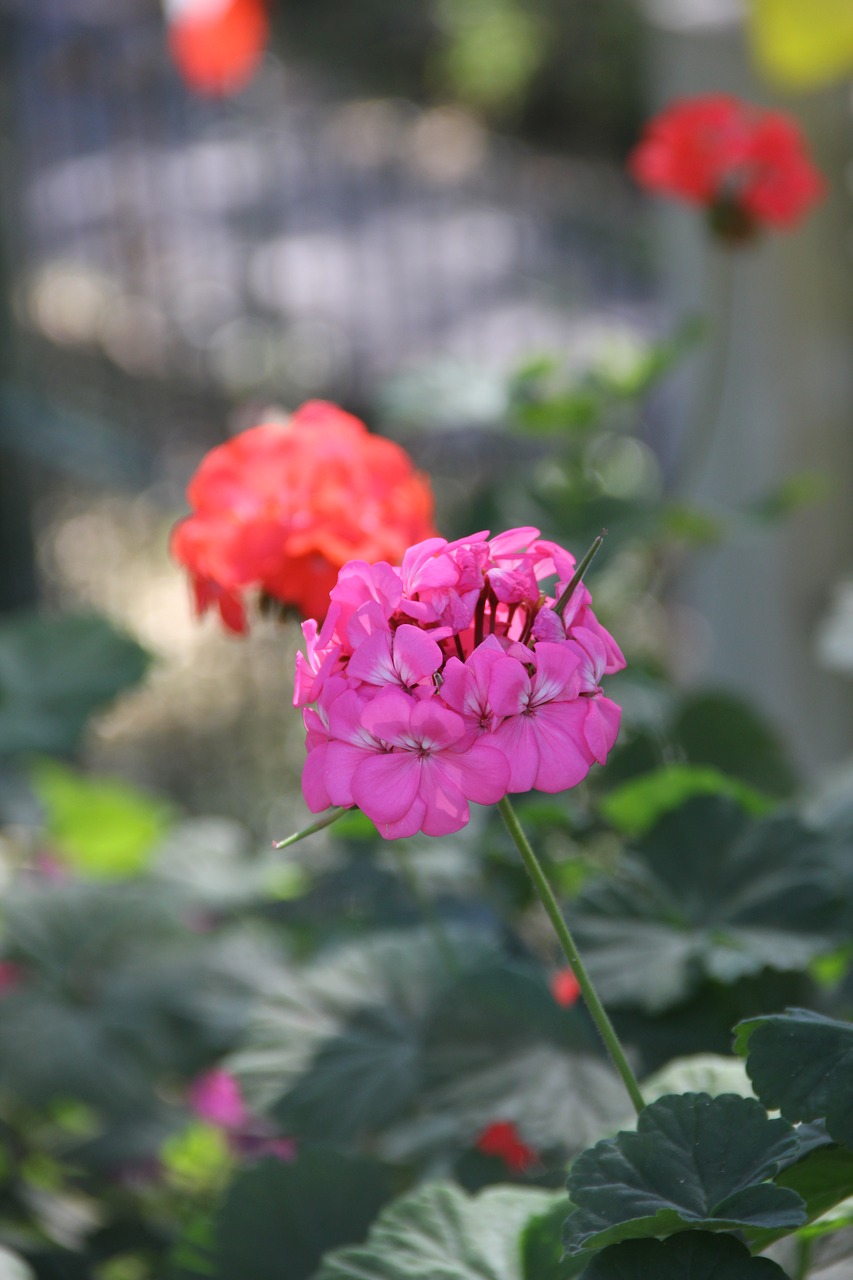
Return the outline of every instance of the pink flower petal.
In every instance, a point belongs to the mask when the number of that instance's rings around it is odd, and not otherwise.
[[[356,769],[352,779],[352,793],[356,803],[378,826],[387,823],[399,822],[409,811],[418,793],[421,773],[421,762],[419,757],[411,752],[394,752],[366,756]]]

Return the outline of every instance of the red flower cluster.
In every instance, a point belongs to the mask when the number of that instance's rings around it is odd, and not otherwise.
[[[369,433],[362,422],[330,403],[317,401],[306,404],[286,421],[266,423],[246,431],[207,453],[189,485],[187,498],[194,512],[176,527],[171,541],[172,556],[189,570],[198,614],[216,605],[227,628],[238,633],[246,632],[245,595],[253,589],[309,617],[324,618],[340,567],[351,560],[400,562],[408,545],[432,535],[433,500],[427,478],[415,472],[407,454],[395,443]]]
[[[165,0],[166,17],[169,23],[168,41],[172,57],[182,77],[190,88],[201,94],[216,96],[237,92],[248,84],[258,67],[269,37],[269,21],[265,0]]]
[[[475,1144],[477,1150],[484,1154],[501,1159],[510,1172],[522,1174],[539,1162],[539,1154],[522,1141],[514,1124],[508,1120],[490,1124],[480,1135]]]
[[[781,228],[792,227],[824,193],[825,182],[810,160],[804,139],[796,123],[784,113],[761,109],[730,96],[716,94],[675,101],[649,122],[643,136],[629,158],[629,169],[640,184],[650,190],[677,197],[709,208],[713,229],[730,243],[748,239],[763,225]]]

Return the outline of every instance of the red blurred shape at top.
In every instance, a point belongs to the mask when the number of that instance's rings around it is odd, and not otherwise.
[[[794,119],[781,112],[765,110],[727,95],[714,94],[674,101],[648,123],[641,140],[628,159],[629,168],[636,180],[648,189],[709,207],[714,230],[728,241],[748,239],[763,225],[789,229],[824,195],[825,182],[809,157],[806,141]]]
[[[490,1125],[481,1133],[476,1142],[476,1148],[484,1154],[501,1159],[509,1170],[516,1173],[523,1173],[539,1162],[538,1153],[522,1141],[514,1124],[508,1121],[500,1121]]]
[[[269,20],[265,0],[165,0],[169,23],[169,49],[183,79],[192,90],[208,96],[223,96],[238,92],[248,84],[256,71],[268,42]]]

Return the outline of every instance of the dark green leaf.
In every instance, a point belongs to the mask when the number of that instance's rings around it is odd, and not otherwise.
[[[697,797],[663,818],[653,831],[641,840],[612,877],[587,883],[569,913],[580,947],[605,1002],[659,1012],[686,1000],[705,978],[729,984],[768,968],[784,971],[804,968],[814,956],[832,950],[842,933],[846,893],[844,879],[828,837],[809,831],[791,817],[773,817],[754,822],[734,801],[721,797]]]
[[[432,1009],[424,1027],[424,1091],[420,1101],[425,1117],[409,1127],[408,1140],[414,1142],[442,1133],[463,1145],[472,1143],[481,1131],[496,1119],[513,1119],[525,1140],[538,1150],[557,1147],[574,1154],[605,1133],[624,1113],[624,1087],[603,1055],[581,1009],[562,1010],[539,974],[516,965],[497,963],[461,977]],[[398,1132],[394,1139],[400,1144],[406,1135]]]
[[[774,1179],[776,1185],[786,1187],[796,1192],[804,1201],[809,1222],[825,1214],[853,1194],[853,1153],[842,1147],[822,1145],[810,1151],[801,1159],[780,1171]],[[747,1233],[751,1248],[756,1252],[762,1251],[781,1233],[760,1230]]]
[[[491,1188],[472,1199],[453,1184],[433,1183],[390,1205],[377,1219],[364,1246],[343,1249],[326,1257],[313,1280],[520,1280],[525,1280],[522,1264],[522,1232],[531,1218],[548,1210],[556,1202],[553,1194],[522,1188]]]
[[[522,1234],[522,1247],[524,1280],[570,1280],[581,1273],[588,1260],[585,1254],[572,1256],[565,1253],[562,1239],[567,1207],[566,1196],[561,1196],[548,1211],[530,1219]]]
[[[364,1239],[371,1223],[390,1195],[389,1171],[382,1164],[368,1158],[327,1150],[306,1148],[292,1164],[268,1159],[241,1172],[231,1185],[216,1220],[217,1280],[309,1280],[326,1251]]]
[[[138,682],[145,673],[149,658],[136,642],[114,630],[104,619],[92,616],[72,616],[53,618],[19,615],[0,624],[0,755],[33,752],[64,754],[73,750],[89,717],[123,691]]]
[[[573,1254],[585,1249],[597,1249],[627,1239],[665,1235],[691,1228],[797,1227],[805,1221],[805,1208],[798,1194],[767,1182],[797,1150],[797,1136],[786,1120],[770,1120],[758,1101],[731,1095],[684,1094],[667,1096],[649,1105],[638,1118],[637,1132],[622,1132],[583,1153],[573,1164],[568,1181],[569,1196],[576,1208],[566,1222],[566,1246]]]
[[[680,1233],[666,1240],[633,1240],[611,1246],[598,1255],[583,1274],[582,1280],[786,1280],[785,1274],[777,1264],[769,1259],[752,1257],[745,1246],[731,1236],[701,1232]]]
[[[853,1148],[853,1024],[832,1019],[807,1010],[789,1009],[784,1013],[741,1022],[736,1030],[736,1050],[747,1057],[747,1070],[757,1094],[770,1109],[778,1109],[792,1121],[808,1121],[825,1117],[828,1132],[838,1142]]]
[[[404,1114],[415,1098],[420,1082],[421,1026],[427,1011],[453,981],[445,959],[428,930],[386,931],[335,949],[304,970],[283,974],[255,1013],[244,1050],[233,1063],[256,1105],[273,1106],[282,1125],[299,1136],[343,1140],[387,1124]],[[456,929],[451,936],[464,965],[477,965],[494,945],[486,934]]]
[[[685,752],[690,763],[716,767],[726,774],[740,779],[766,795],[788,796],[796,785],[796,777],[780,738],[752,707],[736,696],[728,693],[711,691],[697,694],[685,701],[672,727],[672,735]]]

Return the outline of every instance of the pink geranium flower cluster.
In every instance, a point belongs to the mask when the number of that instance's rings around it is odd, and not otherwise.
[[[537,528],[519,528],[490,539],[486,531],[451,543],[435,536],[405,552],[400,568],[354,560],[342,567],[322,629],[311,619],[302,626],[307,650],[297,656],[294,704],[303,709],[308,754],[303,773],[303,792],[309,808],[317,813],[331,806],[359,806],[387,839],[421,832],[435,837],[457,831],[469,821],[469,802],[496,803],[510,792],[558,792],[580,783],[594,762],[604,763],[618,732],[620,709],[600,691],[601,677],[625,666],[619,647],[593,614],[588,589],[580,582],[563,608],[556,607],[575,571],[575,559],[559,545],[541,539]],[[542,583],[556,579],[555,596],[544,594]]]

